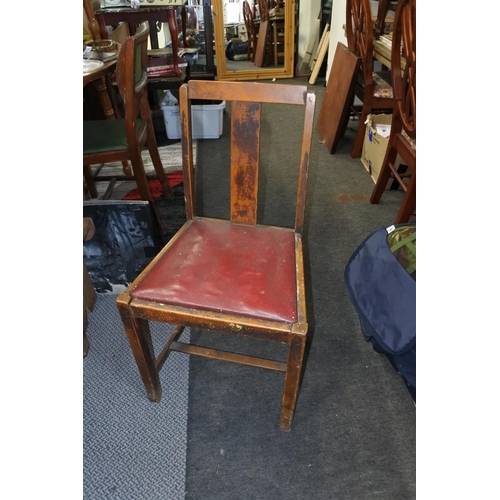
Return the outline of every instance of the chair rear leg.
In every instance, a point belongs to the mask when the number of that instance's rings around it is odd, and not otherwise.
[[[168,196],[172,195],[172,191],[165,173],[161,160],[156,142],[154,135],[154,129],[150,121],[147,126],[148,128],[148,135],[146,143],[151,157],[152,162],[154,166],[157,177],[162,187],[164,194]]]
[[[83,168],[83,173],[87,187],[92,198],[97,198],[98,196],[96,186],[94,182],[92,173],[90,165],[84,165]]]
[[[391,177],[391,170],[388,163],[394,164],[397,154],[397,150],[389,143],[385,158],[380,171],[379,176],[376,183],[371,195],[370,200],[370,204],[378,204],[384,192]]]
[[[364,102],[359,121],[358,129],[354,144],[350,156],[353,158],[357,158],[360,156],[364,139],[366,128],[365,122],[367,118],[371,108],[371,106]]]
[[[150,208],[152,212],[153,218],[161,234],[164,234],[164,229],[150,190],[141,155],[139,151],[131,153],[131,161],[135,179],[141,199],[149,202]]]
[[[149,326],[147,321],[134,318],[128,306],[130,298],[128,294],[123,293],[118,296],[116,301],[126,334],[138,367],[143,382],[150,400],[157,403],[161,400],[162,392],[158,373],[155,367],[154,359],[149,341]]]
[[[415,173],[413,172],[403,200],[398,213],[396,217],[395,224],[407,223],[412,215],[416,205],[416,182]]]
[[[305,348],[306,334],[292,334],[289,350],[285,380],[280,427],[281,431],[290,431],[296,404]]]

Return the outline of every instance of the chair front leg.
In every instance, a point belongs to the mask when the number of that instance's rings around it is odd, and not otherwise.
[[[162,392],[158,372],[155,367],[154,357],[150,343],[149,328],[147,321],[138,319],[133,316],[128,305],[130,298],[128,294],[122,293],[118,297],[116,301],[126,334],[138,367],[143,382],[150,400],[157,403],[161,400]]]
[[[285,380],[280,427],[281,431],[290,431],[294,414],[303,362],[306,338],[306,334],[291,334],[291,340],[289,349]]]

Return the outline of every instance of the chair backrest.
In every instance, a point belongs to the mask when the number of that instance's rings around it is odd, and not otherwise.
[[[142,114],[141,100],[147,99],[147,49],[149,30],[147,23],[142,23],[133,36],[128,37],[120,49],[118,56],[116,76],[119,91],[124,101],[125,121],[131,126],[135,126],[135,121],[138,116]]]
[[[259,8],[260,21],[262,22],[268,20],[269,18],[269,7],[268,0],[258,0]]]
[[[248,0],[244,0],[243,3],[243,12],[244,22],[248,33],[255,34],[256,31],[252,12],[251,8],[248,2]]]
[[[192,80],[180,87],[180,116],[182,136],[182,153],[185,188],[186,214],[188,219],[193,219],[195,215],[194,169],[193,164],[191,120],[191,99],[231,101],[230,115],[231,119],[230,131],[231,135],[230,156],[230,222],[251,225],[257,225],[257,201],[260,151],[261,117],[261,103],[285,104],[305,106],[295,215],[295,231],[301,235],[303,230],[306,188],[309,166],[315,103],[315,93],[308,93],[306,86],[242,82],[204,81]]]
[[[402,125],[409,136],[414,140],[416,135],[416,0],[399,0],[396,10],[394,22],[394,29],[392,37],[391,65],[393,92],[396,103],[394,112],[399,115]]]
[[[361,58],[361,62],[365,85],[367,87],[373,86],[373,24],[371,11],[370,0],[346,0],[346,32],[348,44],[348,48],[355,54]]]

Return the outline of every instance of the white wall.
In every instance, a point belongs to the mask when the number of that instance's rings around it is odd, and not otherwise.
[[[345,31],[343,27],[346,22],[346,0],[333,0],[332,13],[332,18],[330,30],[330,38],[328,54],[326,78],[328,82],[330,71],[338,41],[347,45],[347,40],[345,36]],[[371,6],[372,16],[376,16],[378,8],[378,1],[370,1]]]
[[[309,42],[309,38],[316,20],[320,12],[321,6],[321,0],[301,0],[299,7],[299,24],[298,33],[297,50],[299,58],[303,58],[307,49]]]

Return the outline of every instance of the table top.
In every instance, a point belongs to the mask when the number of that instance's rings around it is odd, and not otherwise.
[[[101,66],[92,71],[87,73],[83,75],[83,86],[86,86],[87,84],[100,78],[108,73],[112,72],[116,68],[117,59],[106,62]]]

